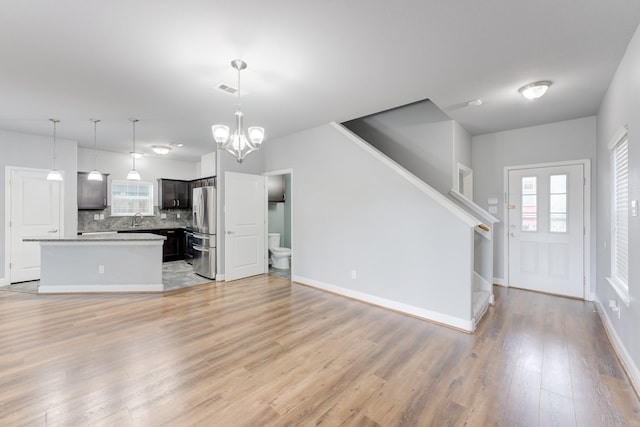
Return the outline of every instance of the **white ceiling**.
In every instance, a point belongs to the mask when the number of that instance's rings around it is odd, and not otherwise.
[[[265,126],[268,140],[332,121],[341,122],[428,98],[474,135],[595,114],[617,66],[640,20],[640,0],[395,0],[295,0],[249,1],[90,0],[22,1],[0,0],[0,129],[51,136],[51,117],[59,119],[58,136],[89,147],[94,143],[92,117],[101,119],[98,129],[98,149],[125,152],[131,151],[131,117],[138,118],[137,145],[148,153],[152,144],[185,143],[168,155],[173,158],[194,160],[214,148],[209,127],[216,123],[232,124],[236,98],[215,89],[220,82],[236,87],[236,74],[229,62],[239,57],[249,64],[242,77],[244,124]],[[553,85],[544,99],[526,102],[517,92],[518,87],[535,80],[553,80]],[[479,98],[485,102],[481,107],[466,107],[466,101]]]

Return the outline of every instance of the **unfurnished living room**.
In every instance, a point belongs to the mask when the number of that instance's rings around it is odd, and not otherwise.
[[[67,0],[40,2],[29,1],[0,3],[0,384],[0,426],[294,426],[640,426],[640,285],[638,200],[640,196],[640,2],[633,0],[535,1],[387,1],[259,2]]]

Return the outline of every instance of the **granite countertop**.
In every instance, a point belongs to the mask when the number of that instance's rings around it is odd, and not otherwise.
[[[59,237],[54,237],[48,236],[24,238],[23,242],[71,242],[75,243],[80,242],[115,242],[138,241],[157,241],[166,240],[167,237],[149,233],[106,233],[104,234],[99,234],[83,235],[67,237],[63,236]]]
[[[171,230],[180,229],[185,230],[191,228],[187,226],[174,225],[176,226],[169,225],[171,226],[155,227],[135,227],[119,228],[111,230],[78,230],[78,234],[89,233],[131,233],[140,232],[142,233],[151,231],[164,230]]]

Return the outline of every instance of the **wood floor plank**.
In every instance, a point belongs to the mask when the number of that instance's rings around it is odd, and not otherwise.
[[[257,276],[228,283],[210,283],[157,295],[37,295],[0,291],[0,426],[83,426],[87,425],[150,426],[254,426],[317,425],[340,426],[398,426],[402,425],[497,426],[527,425],[538,426],[640,426],[640,406],[615,355],[591,303],[512,289],[495,288],[497,304],[489,310],[473,336],[270,276]]]

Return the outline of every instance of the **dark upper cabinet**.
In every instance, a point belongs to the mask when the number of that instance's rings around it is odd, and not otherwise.
[[[179,208],[191,208],[191,184],[189,181],[166,179],[158,179],[159,197],[159,205],[160,209]]]
[[[267,177],[268,197],[269,202],[285,202],[285,180],[284,175],[275,175]]]
[[[101,210],[107,208],[107,188],[108,174],[103,174],[103,181],[88,181],[88,172],[77,172],[77,202],[79,210]]]

